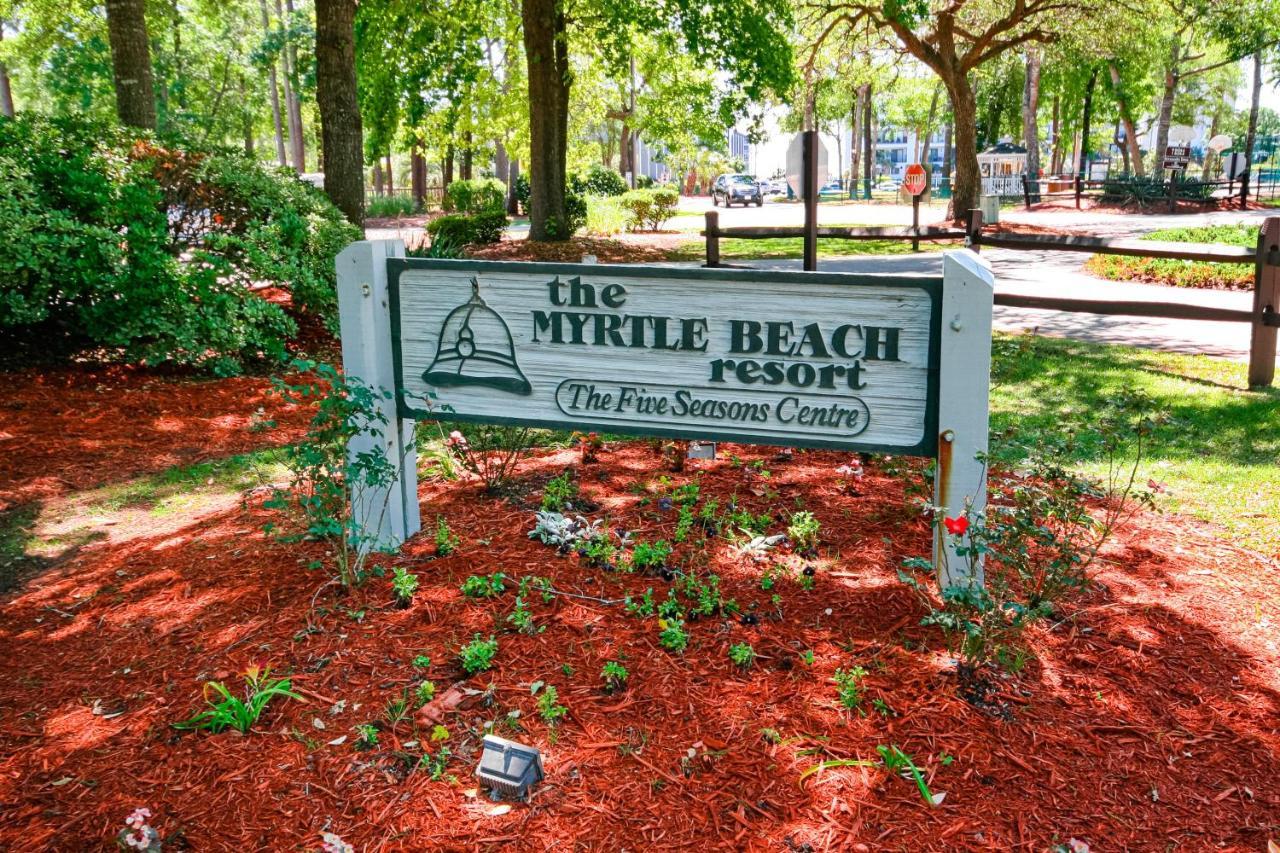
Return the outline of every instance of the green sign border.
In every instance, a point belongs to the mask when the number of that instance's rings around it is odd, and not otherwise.
[[[650,428],[586,419],[576,422],[432,412],[414,408],[405,397],[401,345],[400,278],[405,271],[444,270],[476,274],[505,273],[687,279],[708,283],[746,281],[768,283],[832,284],[853,287],[906,288],[923,290],[930,298],[930,341],[927,370],[924,436],[916,445],[888,445],[864,442],[811,439],[798,436],[785,440],[785,446],[805,447],[932,457],[936,455],[938,440],[939,375],[941,324],[942,276],[809,272],[626,265],[613,265],[408,258],[387,259],[389,301],[397,412],[404,419],[437,420],[522,426],[558,430],[571,429],[630,435],[718,441],[760,445],[760,435],[723,430]]]

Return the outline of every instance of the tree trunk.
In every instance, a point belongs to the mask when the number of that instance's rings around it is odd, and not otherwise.
[[[0,115],[11,118],[15,117],[15,111],[10,80],[7,69],[3,62],[0,62]],[[3,42],[3,23],[0,21],[0,42]]]
[[[1088,179],[1088,158],[1090,150],[1090,129],[1092,114],[1092,100],[1098,72],[1096,68],[1092,71],[1085,93],[1083,108],[1081,139],[1079,161],[1079,174],[1084,179]]]
[[[1040,176],[1040,159],[1038,117],[1040,86],[1040,56],[1037,50],[1031,49],[1027,51],[1025,81],[1022,102],[1023,141],[1027,152],[1026,163],[1026,180],[1038,182]],[[1031,193],[1031,201],[1039,201],[1039,184],[1035,183],[1036,190]]]
[[[1053,145],[1050,170],[1052,174],[1058,175],[1062,174],[1063,152],[1063,135],[1060,118],[1061,112],[1061,95],[1055,92],[1052,108],[1052,125]]]
[[[464,146],[462,155],[461,174],[461,179],[465,181],[471,180],[473,176],[473,145],[472,130],[466,130],[463,135]]]
[[[1245,170],[1241,179],[1241,208],[1246,208],[1248,191],[1260,109],[1260,96],[1262,85],[1262,71],[1263,53],[1259,51],[1254,54],[1254,68],[1251,105],[1244,148]]]
[[[364,199],[362,127],[356,88],[354,33],[355,0],[315,0],[316,24],[315,41],[317,100],[320,115],[325,191],[334,203],[353,223],[360,225],[363,218]]]
[[[953,159],[952,151],[954,134],[953,129],[953,124],[949,122],[945,126],[942,165],[942,181],[947,188],[948,195],[950,193]]]
[[[923,164],[928,174],[932,176],[931,157],[931,137],[934,132],[935,122],[940,95],[942,86],[938,84],[934,88],[925,124],[921,130],[917,161]]]
[[[869,82],[863,87],[865,91],[862,97],[863,120],[864,166],[863,170],[864,198],[871,199],[875,168],[873,124],[872,119],[872,86]]]
[[[1113,135],[1113,144],[1120,150],[1122,158],[1122,169],[1124,174],[1129,175],[1131,170],[1129,150],[1122,135],[1123,124],[1121,120],[1117,119]]]
[[[152,130],[156,128],[155,94],[149,49],[149,43],[145,14],[145,0],[106,0],[107,22],[113,69],[114,86],[119,120],[125,125]]]
[[[388,195],[393,195],[395,189],[392,156],[389,150],[385,156],[385,166],[387,185]]]
[[[1157,178],[1164,178],[1163,159],[1168,140],[1173,108],[1179,81],[1178,69],[1180,61],[1181,47],[1179,38],[1174,38],[1168,66],[1165,71],[1163,91],[1161,97],[1157,121],[1157,134],[1155,142],[1153,173]]]
[[[503,183],[505,188],[508,184],[509,178],[509,156],[501,139],[494,138],[494,171],[495,177]]]
[[[273,57],[268,65],[268,84],[278,162],[281,167],[287,166],[287,161],[284,143],[276,59]],[[262,20],[264,35],[269,36],[271,31],[269,11],[266,0],[259,0],[260,11]]]
[[[625,177],[629,172],[634,173],[635,169],[632,160],[632,130],[625,119],[620,122],[619,145],[619,172]]]
[[[507,206],[507,211],[510,215],[515,216],[519,214],[519,200],[517,196],[516,189],[520,173],[520,165],[518,159],[512,158],[509,165],[508,179]]]
[[[426,161],[416,143],[411,149],[411,191],[414,204],[416,210],[425,210],[426,171]]]
[[[375,192],[377,196],[384,196],[384,176],[380,159],[375,158],[372,169],[372,174]]]
[[[977,107],[974,91],[966,75],[962,72],[954,72],[942,79],[951,99],[955,131],[955,175],[951,205],[952,220],[962,220],[968,210],[978,207],[981,191],[981,178],[977,158]]]
[[[1132,113],[1122,91],[1122,82],[1116,65],[1112,61],[1109,65],[1109,72],[1125,137],[1123,149],[1125,153],[1126,171],[1132,166],[1132,174],[1137,177],[1144,177],[1145,171]],[[1160,155],[1164,154],[1161,148]]]
[[[446,149],[446,153],[442,166],[442,182],[445,189],[454,181],[455,161],[455,150],[453,145],[449,144]]]
[[[851,111],[850,181],[848,196],[851,200],[857,197],[857,185],[860,177],[861,147],[861,100],[863,88],[859,86],[856,91]]]
[[[569,80],[567,57],[566,22],[556,0],[522,0],[523,37],[528,69],[528,92],[530,136],[530,240],[544,241],[568,238],[565,213],[566,146]]]
[[[291,40],[282,51],[284,65],[284,89],[289,132],[289,142],[292,166],[297,173],[305,172],[305,145],[300,107],[299,95],[296,89],[296,48]],[[292,0],[286,0],[290,18],[286,19],[279,0],[276,0],[277,15],[281,22],[281,31],[285,30],[284,23],[292,24],[293,8]]]

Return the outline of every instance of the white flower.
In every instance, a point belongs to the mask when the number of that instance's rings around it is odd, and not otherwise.
[[[139,807],[126,817],[125,822],[127,825],[136,830],[141,829],[146,823],[147,819],[151,817],[152,813],[146,807]]]

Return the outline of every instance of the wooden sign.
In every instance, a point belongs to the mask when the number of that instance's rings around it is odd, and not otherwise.
[[[939,457],[940,503],[953,515],[982,504],[985,472],[974,457],[986,451],[992,284],[988,269],[969,251],[945,253],[943,275],[896,275],[420,259],[404,258],[398,241],[354,243],[338,259],[344,366],[348,373],[389,391],[387,432],[370,442],[409,452],[414,419],[485,422],[557,429]],[[404,538],[417,524],[415,467],[404,462],[391,516],[405,521],[385,539]]]
[[[1162,169],[1177,171],[1184,171],[1190,163],[1191,153],[1190,146],[1168,145],[1165,150],[1162,161]]]
[[[909,193],[917,197],[924,192],[927,186],[927,174],[922,164],[914,163],[906,167],[902,184],[904,189]]]

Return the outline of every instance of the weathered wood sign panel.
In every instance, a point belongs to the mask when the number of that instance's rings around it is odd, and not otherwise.
[[[936,446],[937,380],[941,277],[902,277],[586,265],[554,265],[406,259],[389,262],[397,395],[404,416],[514,423],[553,428],[932,455]]]
[[[361,241],[339,253],[337,269],[344,371],[387,395],[377,401],[386,425],[352,438],[350,453],[385,452],[399,470],[394,484],[353,496],[356,519],[383,545],[396,545],[420,529],[413,422],[422,418],[519,424],[554,428],[937,456],[934,503],[947,516],[981,512],[984,505],[993,282],[990,270],[970,251],[945,252],[942,276],[919,276],[405,259],[400,241]],[[943,586],[962,580],[974,569],[939,532],[933,548]]]

